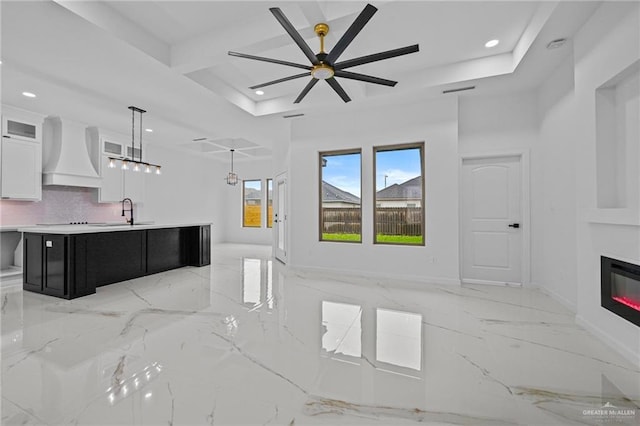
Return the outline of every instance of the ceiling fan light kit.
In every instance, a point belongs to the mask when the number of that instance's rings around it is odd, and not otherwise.
[[[313,29],[320,40],[320,52],[315,54],[279,8],[269,8],[270,11],[310,61],[312,65],[307,65],[230,51],[228,55],[249,59],[278,64],[308,70],[305,72],[249,87],[253,90],[267,86],[304,77],[311,76],[312,78],[303,89],[293,103],[299,103],[319,80],[325,80],[334,91],[347,103],[351,100],[335,77],[339,77],[359,81],[393,87],[398,82],[353,72],[343,70],[344,69],[408,54],[418,52],[420,48],[418,44],[351,59],[337,63],[338,58],[345,50],[377,11],[376,7],[368,3],[362,11],[329,53],[324,51],[324,37],[329,33],[329,25],[325,23],[317,23]]]

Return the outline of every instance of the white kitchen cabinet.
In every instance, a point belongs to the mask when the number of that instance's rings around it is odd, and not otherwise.
[[[113,168],[109,168],[109,157],[116,158],[124,158],[124,152],[127,158],[131,156],[130,148],[120,142],[115,142],[120,139],[109,137],[103,137],[101,140],[101,151],[100,172],[102,179],[102,186],[99,190],[98,195],[98,201],[102,203],[108,203],[119,202],[126,198],[130,198],[134,203],[139,204],[144,202],[145,184],[145,173],[142,171],[136,172],[132,170],[121,170],[121,162],[116,162],[117,167]]]
[[[137,172],[130,170],[122,170],[119,163],[117,168],[109,168],[109,157],[103,154],[101,164],[101,168],[102,186],[99,190],[98,194],[100,203],[108,203],[119,202],[126,198],[131,198],[136,204],[144,202],[145,184],[145,174],[143,171]]]
[[[129,170],[123,172],[123,181],[124,185],[123,198],[125,197],[129,198],[135,202],[133,203],[142,203],[144,198],[145,179],[145,175],[144,171],[136,172]]]
[[[0,194],[2,198],[35,201],[42,200],[42,155],[41,126],[36,119],[32,120],[4,115],[5,108],[3,108],[2,142],[0,148]]]
[[[98,192],[98,201],[101,203],[109,203],[118,202],[123,199],[123,171],[119,168],[109,168],[109,157],[106,155],[101,155],[100,172],[102,179],[102,185]]]

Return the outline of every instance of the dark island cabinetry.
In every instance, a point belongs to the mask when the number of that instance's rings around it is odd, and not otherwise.
[[[37,234],[26,234],[24,241],[24,289],[54,296],[64,297],[66,282],[65,273],[67,269],[65,262],[66,258],[68,238],[63,235]]]
[[[72,299],[94,293],[97,287],[185,266],[204,266],[210,264],[210,225],[147,229],[133,229],[125,231],[81,233],[71,234],[53,234],[25,232],[23,248],[24,252],[23,289],[48,295]]]
[[[188,239],[192,242],[188,248],[189,258],[189,265],[194,266],[204,266],[210,264],[210,226],[193,227],[189,231],[191,234]]]

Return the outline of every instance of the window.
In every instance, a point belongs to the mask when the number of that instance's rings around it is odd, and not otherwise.
[[[325,241],[354,242],[361,242],[361,150],[348,150],[319,153],[320,185],[320,194],[319,198],[320,240]]]
[[[267,228],[273,228],[273,179],[267,179]]]
[[[262,209],[262,184],[261,180],[248,180],[243,182],[243,227],[261,227]]]
[[[424,143],[374,147],[374,169],[376,186],[375,191],[374,242],[380,244],[391,244],[424,245],[424,199],[424,186],[423,159]]]

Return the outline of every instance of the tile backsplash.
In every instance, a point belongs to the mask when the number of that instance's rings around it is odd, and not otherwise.
[[[37,202],[6,200],[0,200],[0,225],[31,225],[41,223],[64,223],[85,221],[90,222],[114,222],[124,220],[121,216],[121,203],[101,204],[97,203],[97,189],[61,186],[51,186],[42,188],[42,200]]]

